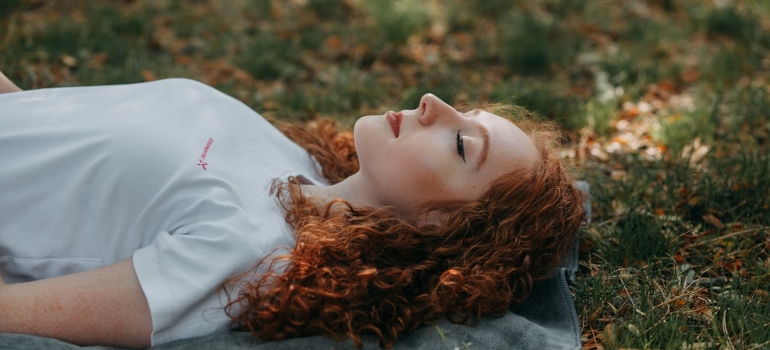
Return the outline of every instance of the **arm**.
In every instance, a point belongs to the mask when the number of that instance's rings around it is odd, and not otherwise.
[[[130,258],[103,268],[54,278],[25,283],[0,285],[0,332],[31,334],[56,338],[69,342],[82,345],[94,344],[125,347],[150,347],[152,323],[148,305],[133,268],[132,260]]]
[[[0,71],[0,94],[5,93],[23,91],[11,81]]]

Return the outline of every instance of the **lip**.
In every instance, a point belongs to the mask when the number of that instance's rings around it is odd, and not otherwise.
[[[388,111],[386,114],[386,117],[390,125],[395,137],[398,138],[399,136],[400,130],[400,126],[403,116],[401,112]]]

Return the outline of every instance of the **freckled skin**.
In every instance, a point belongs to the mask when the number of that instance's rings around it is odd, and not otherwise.
[[[131,260],[128,259],[103,268],[59,277],[24,283],[10,284],[0,284],[0,332],[31,334],[55,338],[81,345],[103,345],[125,347],[149,347],[152,324],[148,305],[135,274]]]

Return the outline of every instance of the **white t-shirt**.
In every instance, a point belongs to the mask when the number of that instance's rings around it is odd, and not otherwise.
[[[0,274],[9,283],[42,279],[102,267],[133,256],[133,264],[150,308],[153,324],[152,345],[227,329],[229,321],[222,308],[225,298],[219,286],[228,278],[251,269],[258,260],[279,247],[293,247],[294,238],[275,197],[268,193],[273,180],[299,174],[316,183],[326,184],[314,159],[246,105],[201,83],[182,79],[174,79],[128,85],[47,89],[0,95]]]

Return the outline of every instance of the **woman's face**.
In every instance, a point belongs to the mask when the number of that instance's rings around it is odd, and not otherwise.
[[[360,177],[376,205],[393,207],[401,213],[408,214],[417,206],[436,201],[471,201],[479,198],[488,189],[491,182],[502,175],[524,167],[530,167],[538,157],[538,153],[530,138],[512,122],[494,114],[478,109],[467,112],[459,112],[432,94],[426,94],[421,99],[417,109],[362,117],[356,123],[354,129],[355,144],[360,164]]]

